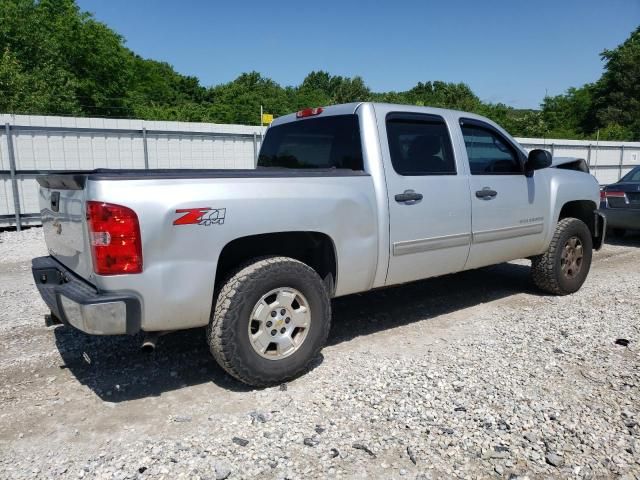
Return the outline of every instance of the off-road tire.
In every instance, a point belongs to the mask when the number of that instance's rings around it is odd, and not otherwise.
[[[325,344],[330,329],[331,307],[328,293],[324,284],[318,274],[309,266],[297,260],[286,257],[269,257],[256,259],[242,267],[232,274],[219,291],[207,331],[207,338],[211,353],[222,368],[231,375],[242,382],[252,386],[261,387],[277,384],[294,378],[307,370]],[[261,297],[271,290],[280,287],[294,288],[302,293],[308,301],[311,314],[309,331],[300,347],[291,355],[281,359],[273,360],[263,358],[253,348],[249,340],[248,327],[252,310]]]
[[[578,291],[586,279],[590,269],[593,245],[591,233],[585,223],[575,218],[564,218],[558,222],[554,235],[546,252],[532,258],[531,274],[534,284],[543,291],[557,295],[567,295]],[[561,266],[562,251],[568,240],[576,235],[583,246],[583,258],[580,270],[574,278],[569,278],[563,274]]]

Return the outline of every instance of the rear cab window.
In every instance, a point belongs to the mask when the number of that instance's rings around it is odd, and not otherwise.
[[[267,131],[258,160],[258,167],[274,167],[300,169],[346,169],[358,171],[364,170],[362,150],[358,116],[354,114],[348,115],[338,115],[298,120],[271,127]]]

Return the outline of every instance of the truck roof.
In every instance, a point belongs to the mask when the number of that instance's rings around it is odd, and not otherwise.
[[[454,113],[458,115],[463,114],[468,118],[473,118],[487,122],[495,125],[495,123],[486,117],[469,112],[459,110],[439,108],[437,107],[421,106],[406,104],[396,104],[381,102],[354,102],[350,103],[325,106],[316,106],[322,108],[322,116],[354,114],[361,106],[366,104],[381,107],[398,107],[399,111],[420,112],[430,114],[444,115]],[[275,126],[297,120],[299,120],[296,112],[275,118],[271,125]]]
[[[489,124],[496,128],[506,136],[525,153],[524,149],[521,146],[503,127],[486,117],[474,113],[458,110],[433,107],[402,104],[396,104],[380,102],[354,102],[350,103],[326,106],[318,106],[318,108],[322,108],[321,117],[354,114],[364,105],[372,105],[375,110],[387,112],[392,111],[414,113],[420,113],[436,115],[451,119],[452,116],[456,118],[463,117],[469,119],[475,119]],[[297,117],[297,113],[292,113],[277,118],[272,122],[271,126],[276,126],[295,121],[304,121],[305,119],[301,119]],[[314,115],[307,118],[314,118]]]

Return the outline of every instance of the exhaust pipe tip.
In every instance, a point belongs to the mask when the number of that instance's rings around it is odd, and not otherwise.
[[[50,314],[46,314],[44,317],[45,326],[48,327],[57,326],[55,325],[60,325],[63,323],[55,314],[51,313]]]
[[[149,332],[151,333],[146,333],[141,346],[141,351],[145,353],[150,353],[154,352],[157,346],[157,342],[162,332]]]

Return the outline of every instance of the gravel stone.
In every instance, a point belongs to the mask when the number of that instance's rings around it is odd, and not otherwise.
[[[376,457],[375,453],[365,445],[360,443],[355,443],[351,446],[355,449],[361,450],[365,452],[374,458]]]
[[[310,437],[306,437],[303,442],[305,446],[313,447],[317,446],[320,442],[318,439]]]
[[[551,452],[550,452],[546,454],[545,459],[547,463],[553,466],[557,467],[561,467],[564,465],[564,461],[563,457]]]
[[[216,463],[215,465],[214,463],[215,479],[218,480],[226,480],[231,474],[231,470],[226,464],[220,463]]]
[[[233,437],[232,440],[233,443],[243,447],[245,447],[249,444],[249,440],[244,439],[239,437]]]
[[[177,415],[179,416],[175,416],[171,419],[175,422],[180,423],[185,423],[193,421],[191,416]]]
[[[47,254],[40,227],[18,232],[0,232],[0,479],[78,478],[104,480],[215,478],[405,478],[418,479],[515,478],[640,479],[639,329],[637,320],[640,307],[640,235],[629,235],[595,253],[590,277],[578,293],[564,297],[541,295],[529,283],[529,262],[524,260],[369,293],[334,299],[332,328],[328,344],[310,372],[284,385],[255,390],[233,380],[214,363],[200,329],[167,334],[152,354],[140,353],[141,336],[88,336],[66,326],[45,327],[43,317],[48,311],[34,287],[30,269],[30,258]],[[631,341],[625,346],[615,344],[617,338]]]
[[[254,412],[256,411],[249,413],[252,423],[266,423],[269,419],[269,415],[261,412]]]
[[[409,457],[409,458],[414,465],[417,465],[417,460],[414,452],[412,448],[408,446],[407,449],[407,453]]]

